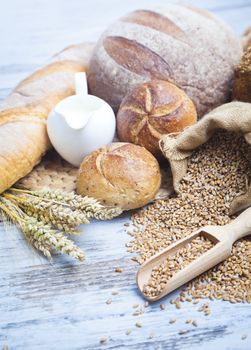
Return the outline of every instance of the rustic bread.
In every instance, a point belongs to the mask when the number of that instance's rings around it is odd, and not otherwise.
[[[241,60],[240,64],[236,66],[235,71],[235,75],[233,91],[233,99],[234,99],[245,102],[251,102],[251,45],[245,52]]]
[[[193,103],[189,97],[180,89],[173,84],[165,81],[157,80],[153,80],[143,84],[139,85],[130,92],[123,100],[120,106],[117,117],[117,131],[120,141],[129,142],[143,146],[158,158],[162,156],[159,146],[159,141],[165,134],[181,132],[186,127],[193,124],[197,121],[197,114]]]
[[[251,47],[251,26],[247,28],[243,34],[242,38],[240,39],[242,39],[242,43],[244,50],[245,50],[250,47]]]
[[[230,90],[232,83],[234,65],[239,62],[242,50],[240,41],[225,24],[207,11],[189,6],[169,4],[165,8],[154,11],[144,10],[136,11],[122,18],[108,28],[100,39],[95,48],[91,59],[88,78],[90,88],[92,93],[106,100],[117,111],[124,96],[137,85],[152,79],[166,80],[173,83],[185,91],[195,104],[199,116],[200,116],[217,106],[227,101],[231,95]]]
[[[87,69],[87,64],[94,44],[83,44],[70,46],[57,55],[53,57],[52,62],[45,67],[38,70],[19,84],[0,106],[0,171],[1,175],[0,182],[0,193],[7,189],[23,176],[27,175],[40,160],[42,156],[50,146],[46,130],[46,120],[49,112],[60,100],[74,93],[74,72],[83,71]]]
[[[77,179],[77,192],[82,195],[87,195],[96,198],[106,205],[114,206],[118,206],[125,210],[142,207],[154,198],[160,187],[161,178],[159,166],[157,160],[145,148],[128,143],[120,143],[118,142],[99,149],[85,158],[80,167]]]

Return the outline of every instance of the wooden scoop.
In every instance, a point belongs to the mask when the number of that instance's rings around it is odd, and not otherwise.
[[[230,223],[224,226],[206,226],[193,233],[185,238],[178,241],[171,245],[166,249],[155,255],[145,262],[138,270],[136,278],[139,289],[145,298],[151,301],[155,301],[158,300],[179,287],[221,262],[230,256],[233,243],[237,240],[250,234],[251,234],[251,208],[246,210]],[[199,236],[203,236],[216,245],[210,249],[188,265],[179,271],[172,277],[167,282],[163,290],[157,295],[153,297],[145,295],[143,292],[144,285],[147,285],[153,268],[158,266],[166,261],[167,256],[173,255],[187,244]]]

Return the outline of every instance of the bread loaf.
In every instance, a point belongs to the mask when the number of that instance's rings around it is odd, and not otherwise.
[[[169,4],[165,8],[157,11],[141,10],[129,14],[110,26],[101,37],[95,48],[90,62],[89,75],[89,85],[92,93],[106,100],[117,111],[124,96],[137,85],[152,79],[166,80],[173,83],[185,91],[193,101],[200,116],[217,106],[227,101],[231,97],[230,89],[232,84],[234,65],[239,62],[242,50],[239,38],[221,21],[207,11],[189,6]]]
[[[42,156],[50,146],[46,130],[46,120],[49,112],[60,100],[74,93],[74,76],[75,72],[86,70],[93,44],[81,44],[71,46],[54,56],[50,64],[43,68],[38,70],[19,84],[0,106],[0,193],[8,188],[21,178],[29,173],[32,169],[40,160]]]
[[[233,99],[234,99],[245,102],[251,102],[251,47],[249,47],[245,52],[241,60],[240,64],[236,66],[235,71],[235,75],[233,93]]]
[[[159,141],[164,134],[175,133],[182,131],[186,127],[195,123],[197,119],[196,111],[193,103],[185,93],[174,85],[165,81],[157,80],[152,80],[133,89],[122,101],[117,117],[117,131],[120,141],[129,142],[143,146],[160,159],[161,153],[159,146]]]
[[[154,157],[145,148],[128,143],[120,143],[118,142],[99,149],[85,158],[80,167],[77,179],[77,192],[82,195],[87,195],[96,198],[106,205],[114,206],[118,206],[125,210],[142,207],[154,198],[160,187],[161,177],[158,163]]]
[[[244,50],[245,50],[250,47],[251,47],[251,27],[247,28],[243,34],[242,39],[241,37],[242,41],[242,42]]]

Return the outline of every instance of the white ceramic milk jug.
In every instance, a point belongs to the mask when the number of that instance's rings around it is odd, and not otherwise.
[[[115,132],[116,124],[114,112],[108,103],[98,97],[88,94],[87,82],[85,73],[75,73],[75,87],[76,95],[70,96],[60,101],[50,113],[47,122],[47,129],[50,140],[57,152],[66,160],[75,166],[79,166],[85,156],[89,154],[96,149],[112,142]]]

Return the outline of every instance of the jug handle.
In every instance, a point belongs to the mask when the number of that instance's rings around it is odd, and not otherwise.
[[[84,72],[77,72],[79,73],[75,73],[75,91],[76,95],[80,95],[80,94],[85,96],[88,95],[88,89],[86,73]]]
[[[78,72],[74,74],[75,84],[75,93],[76,95],[87,96],[88,94],[88,89],[86,73],[84,72]],[[77,126],[73,125],[70,117],[69,119],[68,116],[63,114],[63,113],[58,112],[64,119],[66,123],[71,129],[75,130],[79,130],[85,127],[87,124],[90,118],[92,117],[93,113],[88,116],[86,114],[84,119],[82,119],[82,123],[81,123]],[[82,118],[84,117],[83,115]]]

